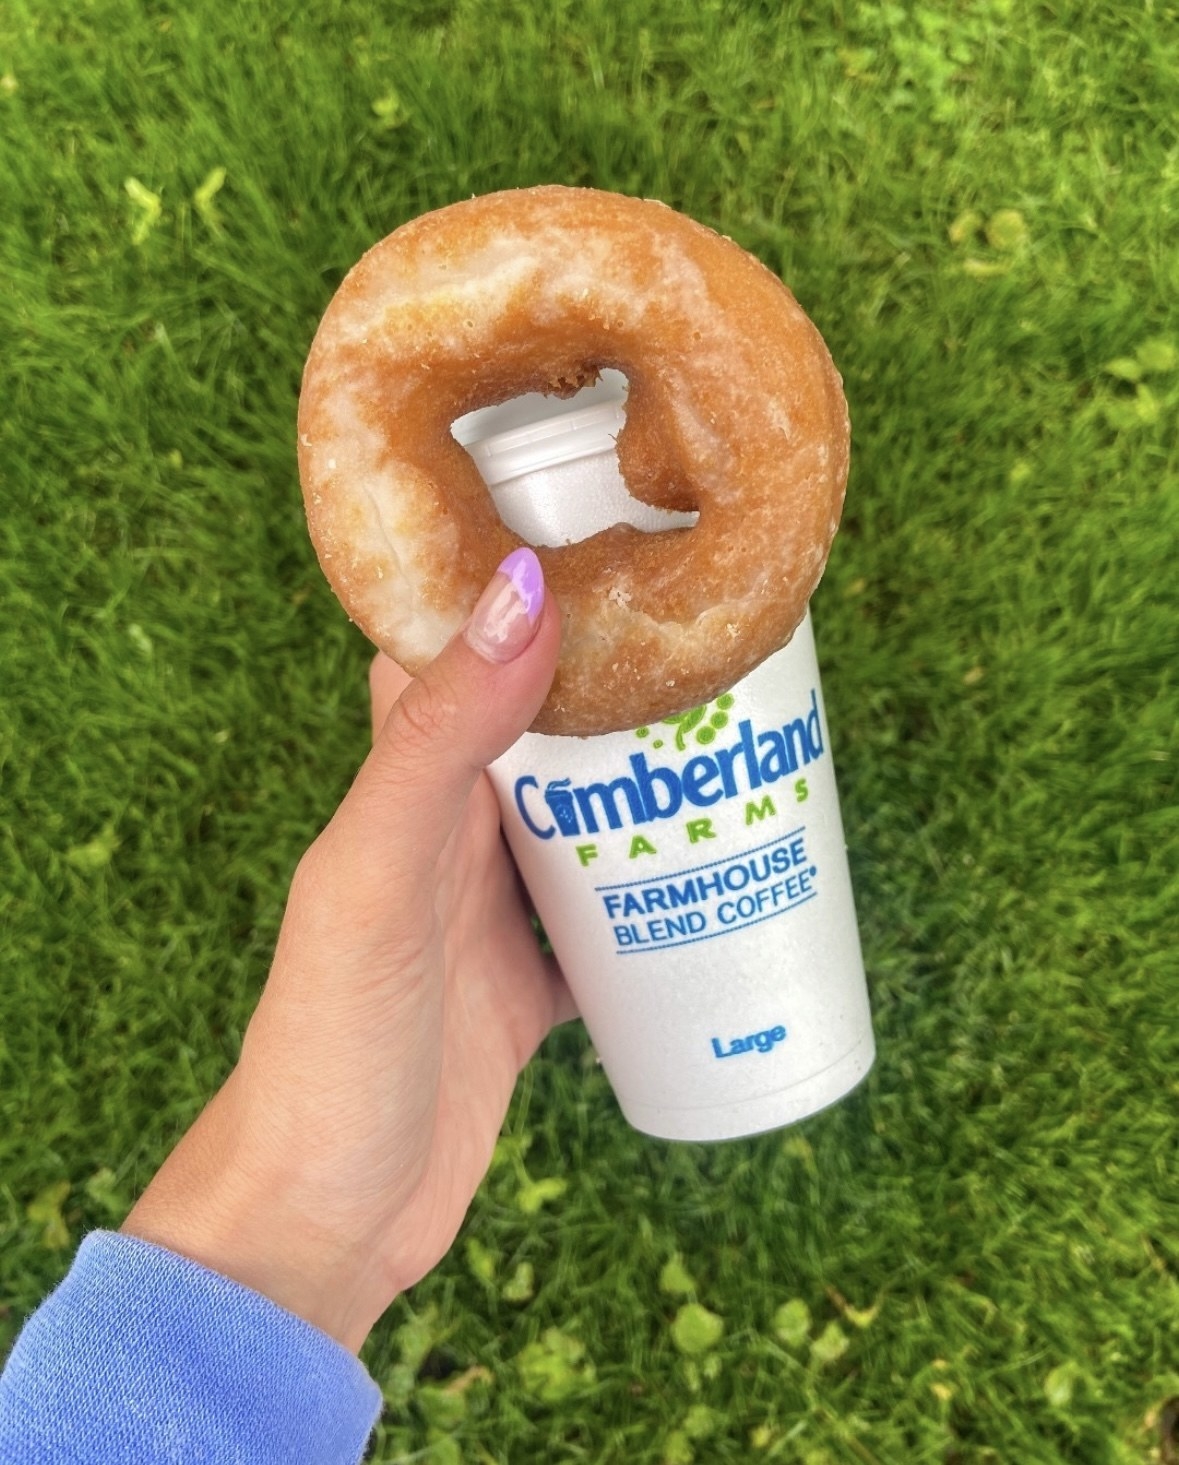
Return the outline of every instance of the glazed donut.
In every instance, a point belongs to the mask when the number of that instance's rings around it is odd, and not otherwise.
[[[310,531],[324,572],[348,612],[367,635],[412,674],[421,669],[459,628],[501,560],[523,542],[502,523],[473,461],[451,436],[451,422],[466,413],[532,391],[569,396],[605,367],[619,368],[630,380],[625,425],[616,442],[620,468],[631,495],[657,507],[699,513],[695,527],[646,534],[620,524],[573,545],[537,551],[564,618],[558,673],[533,730],[578,736],[635,727],[707,702],[789,641],[820,578],[841,511],[848,468],[849,426],[840,378],[818,332],[779,279],[736,244],[660,204],[592,190],[547,186],[474,198],[416,218],[373,247],[346,277],[324,315],[306,363],[299,407],[299,466]]]

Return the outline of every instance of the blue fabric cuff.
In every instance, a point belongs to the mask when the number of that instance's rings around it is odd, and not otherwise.
[[[29,1319],[0,1378],[0,1459],[30,1465],[100,1465],[133,1460],[139,1465],[231,1465],[357,1465],[381,1408],[381,1394],[359,1361],[336,1341],[265,1297],[174,1253],[121,1233],[97,1232],[86,1237],[65,1280]]]

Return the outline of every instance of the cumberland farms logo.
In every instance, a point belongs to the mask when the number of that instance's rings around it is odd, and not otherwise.
[[[713,806],[771,787],[825,755],[817,691],[812,690],[809,705],[796,717],[778,726],[758,728],[749,717],[736,722],[734,741],[717,747],[720,733],[731,725],[732,695],[719,698],[711,714],[708,705],[666,720],[667,737],[653,736],[662,729],[637,729],[637,736],[649,740],[650,759],[645,748],[596,781],[578,784],[570,777],[550,779],[542,789],[536,775],[522,774],[514,784],[515,803],[525,826],[535,838],[576,837],[649,824]],[[800,803],[807,796],[802,780],[795,795]]]
[[[734,706],[735,698],[730,692],[717,697],[715,704],[716,711],[709,713],[710,704],[690,709],[676,716],[663,719],[662,726],[674,729],[674,746],[681,752],[687,751],[687,740],[691,735],[698,744],[706,746],[714,741],[719,731],[723,730],[729,723],[728,711]],[[636,737],[644,739],[652,736],[652,728],[641,727],[636,730]],[[665,737],[656,736],[650,746],[657,751],[665,745]]]

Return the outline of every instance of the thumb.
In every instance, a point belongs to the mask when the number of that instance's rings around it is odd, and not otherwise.
[[[370,871],[401,881],[428,876],[460,817],[480,772],[511,746],[533,721],[551,686],[559,649],[561,616],[545,590],[542,569],[532,548],[515,549],[499,566],[463,629],[401,694],[387,716],[370,753],[333,820],[333,842],[341,840]]]

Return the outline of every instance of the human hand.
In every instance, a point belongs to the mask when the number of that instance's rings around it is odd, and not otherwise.
[[[575,1013],[557,967],[539,951],[518,875],[501,837],[496,799],[482,770],[529,726],[548,691],[559,650],[559,619],[531,550],[520,550],[503,563],[465,628],[415,681],[379,655],[370,674],[375,745],[334,817],[302,858],[294,877],[272,969],[232,1075],[152,1181],[122,1228],[253,1287],[358,1351],[372,1325],[398,1293],[419,1279],[447,1252],[488,1165],[519,1072],[553,1025]]]

